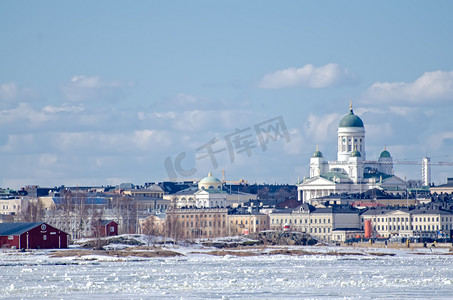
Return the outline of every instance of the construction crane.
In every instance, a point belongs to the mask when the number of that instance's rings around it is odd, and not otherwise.
[[[423,185],[428,186],[430,185],[431,181],[431,166],[433,165],[446,166],[453,166],[453,162],[432,162],[430,158],[431,157],[422,157],[424,158],[420,161],[398,160],[396,160],[392,162],[382,162],[385,163],[390,163],[404,165],[422,165],[422,179]]]

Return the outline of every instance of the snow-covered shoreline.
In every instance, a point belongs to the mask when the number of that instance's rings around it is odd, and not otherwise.
[[[1,285],[0,299],[91,299],[95,294],[97,299],[246,299],[320,299],[332,299],[345,298],[350,299],[403,298],[448,299],[453,291],[453,256],[448,248],[407,248],[339,247],[326,245],[308,246],[284,246],[280,245],[252,246],[220,249],[203,245],[203,241],[160,244],[159,240],[155,245],[138,245],[110,244],[107,250],[95,250],[73,245],[67,249],[33,250],[24,251],[8,249],[0,250]],[[179,254],[174,256],[150,255],[154,251]]]
[[[220,238],[213,240],[181,241],[165,241],[159,238],[151,242],[143,235],[122,235],[120,240],[124,243],[116,243],[105,240],[105,245],[100,249],[96,250],[86,246],[95,240],[85,239],[78,240],[67,249],[35,249],[30,250],[0,249],[0,260],[22,260],[32,260],[33,256],[51,259],[106,261],[117,261],[171,257],[201,255],[224,256],[258,256],[281,255],[299,256],[304,255],[345,256],[396,256],[419,255],[453,255],[451,247],[409,248],[401,246],[384,248],[380,246],[376,247],[372,245],[350,246],[318,245],[309,246],[293,245],[258,245],[236,246],[243,242],[251,242],[246,237],[234,237]],[[220,244],[224,247],[211,246]],[[235,245],[229,248],[228,243]]]

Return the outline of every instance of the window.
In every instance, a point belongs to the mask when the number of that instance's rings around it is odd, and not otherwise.
[[[113,233],[115,229],[112,225],[109,229],[110,232]]]

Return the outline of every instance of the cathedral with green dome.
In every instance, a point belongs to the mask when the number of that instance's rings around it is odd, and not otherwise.
[[[359,193],[376,188],[386,190],[398,190],[403,191],[406,187],[406,182],[393,174],[393,159],[385,146],[377,160],[367,160],[365,148],[365,127],[361,118],[354,114],[351,102],[349,112],[339,122],[337,133],[337,159],[334,161],[327,161],[317,147],[310,160],[310,176],[302,181],[298,183],[298,200],[310,204],[314,203],[316,198],[327,196],[331,194],[354,193]]]

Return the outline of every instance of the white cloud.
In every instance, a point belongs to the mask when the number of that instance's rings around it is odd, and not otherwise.
[[[339,121],[339,114],[335,113],[319,116],[312,114],[309,115],[307,125],[306,123],[304,127],[306,137],[311,137],[315,142],[319,142],[330,141],[335,136],[335,132]]]
[[[17,124],[23,125],[17,121],[26,119],[28,121],[27,125],[30,127],[35,127],[49,120],[49,115],[42,111],[36,110],[29,105],[25,103],[20,103],[16,108],[5,110],[0,111],[1,118],[0,119],[0,124],[4,123],[5,124],[14,124],[19,125]]]
[[[374,138],[374,140],[378,141],[384,139],[382,138],[387,138],[392,136],[394,133],[393,125],[391,123],[385,122],[378,122],[380,123],[375,123],[366,125],[366,132],[367,136]]]
[[[428,138],[428,142],[427,144],[433,149],[437,151],[443,148],[445,148],[446,144],[451,145],[449,146],[453,145],[453,131],[448,131],[446,132],[440,132],[433,135]]]
[[[298,155],[302,153],[307,150],[304,147],[306,143],[304,138],[300,132],[297,128],[293,128],[288,130],[291,139],[290,142],[289,142],[283,144],[283,149],[286,154],[291,155]]]
[[[65,100],[74,102],[93,101],[117,101],[125,97],[125,93],[124,88],[129,85],[115,80],[104,80],[97,76],[87,76],[79,75],[77,76],[73,76],[70,81],[61,86],[61,91]]]
[[[17,97],[19,92],[16,83],[12,82],[8,83],[0,84],[0,99],[2,100],[6,100],[8,101],[13,100]]]
[[[32,149],[36,142],[35,138],[33,134],[25,134],[21,135],[8,135],[7,141],[5,145],[0,147],[0,151],[4,153],[12,153],[17,154],[26,151],[28,151],[28,149]]]
[[[144,130],[137,130],[132,132],[120,133],[116,133],[94,132],[90,131],[82,132],[65,132],[57,133],[53,138],[54,147],[60,151],[67,153],[89,152],[98,153],[136,153],[144,150],[148,151],[151,149],[159,151],[168,151],[168,147],[173,143],[169,133],[165,131],[161,131],[146,129]]]
[[[58,155],[54,154],[44,153],[39,156],[39,160],[38,163],[40,167],[48,168],[57,164],[58,160]]]
[[[274,89],[293,87],[323,88],[345,84],[352,84],[356,82],[355,75],[351,73],[348,69],[340,66],[337,64],[331,63],[317,68],[310,64],[305,65],[301,68],[296,68],[294,67],[278,71],[268,74],[263,77],[258,85],[259,88]]]
[[[158,146],[163,149],[167,148],[171,146],[172,142],[167,132],[152,130],[146,129],[144,130],[138,130],[134,132],[133,136],[130,137],[131,141],[135,146],[144,150],[148,150],[154,147]]]
[[[17,83],[13,82],[9,82],[7,83],[0,83],[0,108],[10,108],[18,102],[25,103],[25,102],[34,101],[40,98],[37,92],[29,88],[25,88],[19,87]]]
[[[395,106],[390,106],[389,108],[390,112],[396,115],[401,116],[409,116],[414,115],[419,112],[419,109],[414,107]]]
[[[63,112],[75,113],[79,113],[85,110],[85,108],[84,107],[80,105],[76,106],[72,106],[65,104],[64,104],[60,106],[55,106],[49,105],[44,107],[43,110],[44,112],[53,114]]]
[[[363,93],[363,102],[372,103],[377,100],[384,102],[391,102],[398,101],[410,103],[421,103],[444,102],[453,100],[453,71],[448,72],[444,71],[436,71],[432,72],[426,72],[420,77],[413,82],[376,82]]]

